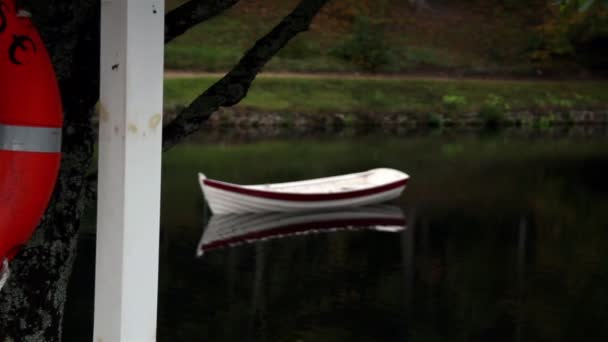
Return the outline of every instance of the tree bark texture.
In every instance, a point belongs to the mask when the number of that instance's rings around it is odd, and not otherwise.
[[[63,157],[59,178],[50,204],[37,230],[28,244],[11,263],[12,276],[0,295],[0,341],[61,341],[61,331],[66,292],[75,254],[77,237],[81,218],[96,178],[91,169],[96,138],[91,121],[99,95],[99,50],[100,0],[21,0],[19,5],[30,11],[52,58],[60,85],[65,117],[63,132]],[[252,82],[268,61],[298,33],[307,30],[314,16],[328,0],[302,0],[299,5],[270,32],[256,43],[227,75],[205,91],[166,128],[163,146],[167,149],[198,129],[219,107],[235,105],[245,97]],[[216,15],[235,4],[239,0],[191,0],[167,14],[165,30],[167,42],[199,23]]]
[[[33,0],[20,2],[23,7],[30,10],[51,55],[60,85],[65,115],[63,135],[63,156],[59,179],[49,207],[32,239],[11,264],[12,274],[7,286],[0,293],[0,341],[60,341],[62,318],[67,286],[74,257],[76,239],[80,218],[84,209],[82,198],[86,173],[93,157],[94,137],[90,122],[98,95],[99,4],[99,0],[82,0],[60,1]]]

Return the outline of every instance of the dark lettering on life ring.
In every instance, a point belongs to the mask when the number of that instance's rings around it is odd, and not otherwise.
[[[7,26],[7,18],[5,12],[5,10],[8,10],[8,7],[5,2],[1,1],[0,2],[0,33],[2,33],[6,30]]]
[[[18,35],[14,34],[13,37],[13,41],[9,49],[9,55],[10,61],[14,64],[19,65],[23,64],[18,59],[16,55],[17,50],[28,51],[28,47],[26,43],[28,43],[31,45],[33,52],[37,52],[36,46],[34,42],[30,37],[23,35]]]

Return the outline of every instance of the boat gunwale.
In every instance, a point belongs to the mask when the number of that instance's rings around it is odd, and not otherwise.
[[[332,183],[338,181],[346,181],[356,179],[366,178],[375,174],[383,173],[391,173],[400,176],[399,180],[404,179],[408,179],[409,175],[399,170],[387,168],[375,168],[367,171],[333,176],[286,182],[265,184],[245,185],[238,185],[246,188],[250,188],[258,190],[271,191],[293,187],[308,186],[313,186],[323,184]],[[378,186],[384,184],[369,184],[372,186]]]
[[[355,190],[330,193],[298,193],[282,192],[250,188],[236,184],[207,179],[202,180],[203,185],[217,189],[252,197],[286,201],[296,201],[300,202],[341,200],[346,199],[367,196],[389,191],[397,188],[406,186],[409,180],[409,177],[382,185]]]

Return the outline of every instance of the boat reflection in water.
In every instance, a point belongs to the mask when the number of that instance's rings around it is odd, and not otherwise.
[[[377,205],[352,208],[336,211],[325,211],[298,213],[273,213],[216,215],[212,216],[204,232],[198,247],[197,253],[199,257],[211,250],[243,244],[298,235],[305,235],[339,231],[358,230],[373,230],[387,232],[399,232],[405,230],[407,224],[405,216],[399,207],[387,205]]]

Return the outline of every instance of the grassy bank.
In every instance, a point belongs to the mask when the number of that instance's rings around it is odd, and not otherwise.
[[[557,6],[548,1],[458,0],[430,1],[428,10],[415,10],[409,1],[395,0],[370,1],[366,0],[330,1],[314,19],[310,29],[289,42],[266,66],[266,70],[282,72],[340,72],[419,73],[440,71],[456,75],[536,75],[540,71],[544,74],[562,75],[566,72],[573,75],[580,75],[593,66],[603,65],[602,39],[606,39],[607,13],[595,8],[585,14],[577,13],[572,17],[560,16]],[[298,0],[266,0],[262,1],[241,1],[220,15],[193,28],[166,46],[165,60],[168,68],[193,71],[228,71],[248,49],[296,6]],[[167,0],[167,9],[173,9],[185,0]]]
[[[476,112],[502,112],[524,110],[549,113],[553,111],[582,109],[589,110],[606,110],[608,106],[608,83],[589,81],[541,81],[469,80],[368,79],[307,78],[293,77],[264,77],[255,81],[248,96],[238,105],[237,109],[265,112],[288,113],[402,113],[441,114],[445,115]],[[165,106],[170,109],[188,104],[203,90],[210,86],[217,78],[213,77],[199,77],[197,78],[177,78],[167,79],[165,83]]]
[[[395,1],[392,7],[383,6],[373,13],[343,13],[340,7],[328,6],[316,18],[310,30],[300,35],[288,44],[267,66],[267,70],[302,72],[357,72],[362,70],[385,72],[404,72],[417,69],[422,65],[443,68],[459,67],[469,68],[472,62],[481,64],[480,57],[473,53],[454,52],[438,44],[429,46],[411,38],[420,36],[421,28],[412,29],[411,22],[407,26],[410,30],[407,35],[398,28],[402,23],[390,17],[390,9],[413,13],[411,9]],[[252,45],[290,12],[297,2],[292,0],[273,1],[260,2],[241,2],[221,15],[193,28],[166,46],[165,58],[166,66],[172,69],[204,71],[228,71]],[[391,22],[390,27],[380,27],[376,25],[355,25],[353,16],[374,17],[374,21]],[[179,0],[168,0],[168,9],[176,6]],[[353,37],[360,38],[353,47]]]

